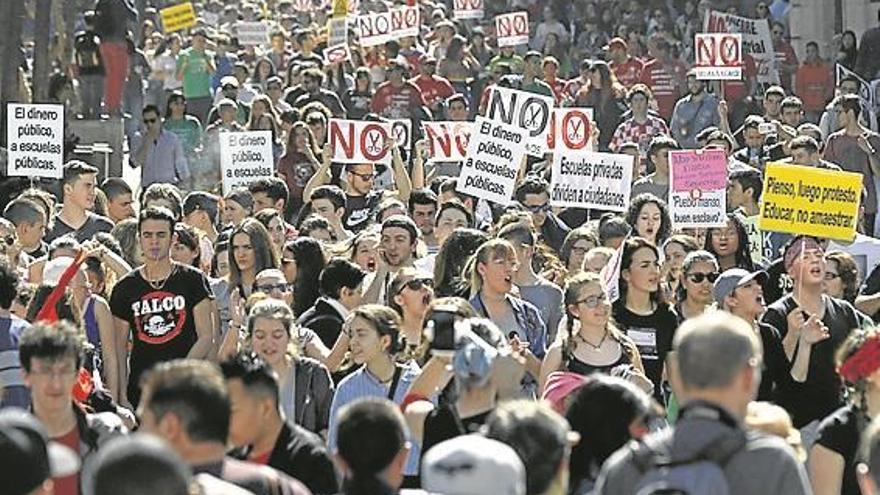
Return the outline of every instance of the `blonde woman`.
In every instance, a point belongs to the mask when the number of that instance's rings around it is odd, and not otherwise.
[[[639,352],[634,342],[617,328],[611,320],[611,304],[599,275],[589,272],[583,272],[569,279],[565,286],[564,300],[566,315],[565,332],[550,347],[543,361],[541,371],[541,385],[545,383],[551,372],[564,370],[584,375],[602,373],[627,379],[649,393],[654,389],[651,381],[646,377]]]

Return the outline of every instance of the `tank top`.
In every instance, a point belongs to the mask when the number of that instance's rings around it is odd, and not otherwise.
[[[610,374],[611,370],[618,366],[628,364],[632,364],[629,356],[625,351],[624,346],[617,341],[620,351],[620,355],[615,361],[610,364],[596,366],[577,359],[573,352],[570,354],[565,363],[565,370],[585,376],[596,373]]]

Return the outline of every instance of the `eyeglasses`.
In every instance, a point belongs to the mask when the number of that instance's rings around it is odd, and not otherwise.
[[[371,173],[360,173],[352,171],[348,172],[358,177],[362,180],[367,181],[373,181],[375,178],[377,174],[375,172]]]
[[[534,213],[550,211],[551,207],[549,203],[545,203],[541,205],[524,205],[529,211]]]
[[[601,294],[589,296],[581,300],[575,301],[575,305],[583,304],[587,307],[592,309],[597,307],[601,304],[607,303],[608,299],[607,294],[601,292]]]
[[[48,369],[34,368],[28,373],[31,375],[48,377],[49,378],[63,378],[70,377],[76,374],[77,370],[75,367],[68,367],[66,366],[61,368],[55,369]]]
[[[840,275],[839,274],[834,272],[826,271],[824,277],[825,280],[833,280],[840,277]]]
[[[283,292],[288,292],[292,289],[291,284],[285,283],[278,283],[274,284],[269,283],[263,284],[256,285],[257,291],[262,292],[268,294],[276,290]]]
[[[714,283],[719,276],[719,272],[703,273],[699,272],[696,272],[685,275],[694,283],[702,283],[705,279],[710,283]]]
[[[146,124],[152,124],[157,122],[158,120],[159,119],[151,118],[144,118],[143,121]]]
[[[433,287],[433,280],[428,278],[417,278],[410,280],[403,284],[398,291],[397,294],[400,294],[404,289],[408,289],[412,291],[416,291],[420,290],[424,287],[431,288]]]

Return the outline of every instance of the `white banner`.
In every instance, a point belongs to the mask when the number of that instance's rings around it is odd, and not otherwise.
[[[593,108],[555,108],[552,113],[552,117],[548,134],[548,149],[559,151],[591,151],[593,135]]]
[[[246,46],[255,46],[264,45],[269,42],[269,25],[261,22],[238,22],[235,27],[239,44]]]
[[[631,191],[632,169],[634,160],[634,156],[623,154],[597,153],[586,151],[572,152],[554,152],[552,168],[550,203],[553,206],[587,208],[611,211],[624,212],[629,206]]]
[[[38,177],[61,179],[63,175],[64,107],[61,105],[8,103],[7,108],[7,143],[8,149],[7,176]]]
[[[391,125],[392,135],[396,145],[402,150],[410,150],[412,146],[412,121],[409,119],[390,119]]]
[[[423,125],[429,158],[428,162],[455,162],[464,160],[468,149],[469,141],[472,130],[473,122],[467,121],[423,121]]]
[[[418,7],[401,7],[384,12],[361,15],[357,17],[357,28],[359,35],[359,42],[362,47],[369,47],[379,45],[408,36],[419,36],[419,16]]]
[[[353,164],[372,163],[391,165],[392,153],[386,143],[392,135],[391,123],[385,122],[360,121],[336,119],[330,119],[328,129],[329,143],[334,153],[332,161],[339,163],[349,163]]]
[[[697,79],[704,80],[742,80],[742,35],[738,33],[696,33],[695,38],[695,70]]]
[[[715,11],[707,11],[703,31],[707,33],[742,33],[742,55],[750,55],[754,60],[757,70],[757,82],[764,84],[779,84],[779,77],[769,24],[766,19],[753,19]]]
[[[457,191],[503,205],[508,204],[513,195],[520,166],[525,154],[525,141],[528,133],[523,129],[477,116],[472,133],[466,158],[463,163],[457,186]]]
[[[529,32],[528,13],[524,11],[520,12],[502,14],[495,17],[496,37],[498,47],[523,45],[529,43]]]
[[[555,102],[554,98],[523,91],[495,86],[492,90],[488,106],[487,118],[522,128],[528,132],[528,137],[525,144],[528,154],[533,156],[542,157],[548,148],[547,136],[549,132]]]
[[[219,134],[220,143],[222,182],[224,195],[237,187],[245,187],[256,180],[274,176],[274,159],[272,145],[272,135],[270,131],[251,131],[247,132],[228,132]]]

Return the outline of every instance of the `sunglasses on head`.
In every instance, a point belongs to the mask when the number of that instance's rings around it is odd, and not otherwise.
[[[283,292],[288,292],[291,288],[291,284],[285,283],[274,283],[276,284],[269,283],[264,284],[260,284],[256,285],[257,291],[262,292],[268,294],[276,290]]]
[[[414,291],[422,290],[420,288],[426,287],[430,288],[433,287],[433,280],[428,278],[417,278],[408,281],[402,285],[398,293],[402,292],[404,288]]]
[[[698,272],[687,274],[687,276],[693,283],[701,283],[705,280],[707,280],[711,283],[715,282],[719,276],[719,272],[704,273]]]

